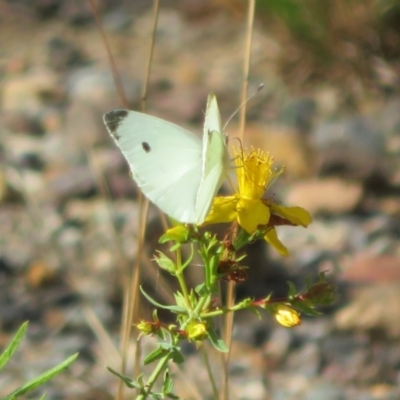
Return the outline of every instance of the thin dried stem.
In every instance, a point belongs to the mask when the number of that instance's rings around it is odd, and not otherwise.
[[[153,5],[154,14],[152,34],[147,65],[144,80],[142,91],[141,100],[141,111],[144,112],[146,108],[146,104],[148,87],[151,67],[154,51],[156,36],[156,32],[158,20],[159,12],[159,0],[154,0]]]
[[[100,345],[103,350],[102,353],[104,359],[103,362],[108,364],[117,365],[120,361],[121,357],[119,351],[115,346],[109,334],[99,318],[97,316],[90,304],[84,302],[83,309],[87,323],[92,330],[96,336]]]
[[[251,56],[251,51],[253,31],[255,10],[255,6],[256,0],[249,0],[248,6],[247,25],[246,39],[244,60],[243,73],[243,80],[241,96],[241,102],[245,104],[243,106],[240,110],[239,121],[239,137],[243,143],[244,136],[244,132],[246,120],[246,114],[247,104],[245,103],[247,96],[249,75]]]
[[[105,49],[106,49],[115,85],[120,99],[125,108],[129,108],[129,103],[122,84],[111,49],[108,40],[101,23],[96,7],[94,0],[88,0],[93,14],[103,42]]]
[[[122,276],[125,283],[124,287],[123,306],[123,314],[121,326],[121,351],[122,355],[121,364],[121,373],[125,375],[129,351],[130,339],[132,335],[132,324],[138,320],[140,305],[139,289],[140,277],[140,266],[144,253],[144,245],[146,225],[149,203],[140,192],[139,197],[139,213],[140,217],[139,226],[138,249],[135,265],[133,267],[133,273],[129,272],[127,265]],[[95,4],[94,0],[89,0],[90,5],[105,48],[107,52],[116,88],[121,101],[126,108],[129,108],[129,103],[125,94],[111,49],[108,40],[101,23]],[[142,99],[141,110],[145,111],[149,78],[153,56],[156,33],[159,11],[159,0],[154,0],[154,15],[152,35],[150,42],[148,62],[145,72],[142,94],[141,99]],[[140,343],[136,346],[134,374],[138,376],[140,367]],[[122,400],[124,396],[124,389],[123,382],[120,380],[116,398],[118,400]],[[104,189],[104,185],[99,185],[102,189],[105,198],[109,198],[108,191]],[[112,227],[115,235],[117,235],[114,227]],[[122,246],[117,246],[120,251]]]
[[[240,109],[239,122],[239,138],[243,143],[246,118],[246,102],[248,87],[249,74],[251,58],[251,48],[254,22],[255,8],[255,4],[256,0],[249,0],[248,7],[246,41],[245,50],[243,72],[243,80],[241,98],[242,108]],[[225,318],[225,324],[224,339],[229,349],[229,351],[225,354],[223,387],[221,395],[222,400],[229,400],[229,383],[228,368],[231,350],[233,321],[234,317],[234,313],[228,313]],[[235,282],[229,281],[226,299],[227,307],[231,307],[234,303],[235,295]]]
[[[129,266],[124,253],[123,248],[122,241],[114,223],[115,219],[115,212],[112,203],[111,196],[107,182],[103,175],[100,163],[93,148],[92,148],[87,151],[87,156],[91,170],[93,171],[98,189],[105,201],[107,211],[108,223],[108,227],[112,234],[113,246],[116,251],[117,261],[117,268],[116,272],[117,276],[117,285],[122,288],[122,290],[126,289],[127,285],[129,270]]]
[[[129,302],[127,319],[125,324],[126,330],[125,328],[123,355],[128,354],[129,339],[131,336],[133,323],[138,321],[139,317],[140,303],[139,289],[140,279],[140,266],[143,254],[144,254],[144,246],[146,227],[149,205],[149,201],[140,194],[139,199],[139,212],[141,217],[139,220],[139,227],[138,248],[137,255],[129,291],[128,300]],[[153,28],[149,46],[150,48],[147,66],[145,73],[142,94],[142,99],[141,108],[144,112],[146,108],[146,104],[148,85],[153,57],[155,42],[157,25],[159,13],[159,0],[154,0],[153,5]],[[141,364],[141,342],[137,340],[135,355],[134,372],[134,376],[138,376],[140,374]],[[126,365],[126,358],[123,364]]]

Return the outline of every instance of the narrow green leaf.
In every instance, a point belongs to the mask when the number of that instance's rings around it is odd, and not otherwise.
[[[187,314],[187,309],[183,307],[175,305],[171,305],[173,306],[168,306],[164,308],[172,312],[180,314]]]
[[[137,378],[137,382],[138,382],[141,388],[144,388],[145,384],[144,378],[144,374],[140,374]]]
[[[155,260],[160,268],[165,270],[175,277],[176,274],[176,266],[173,260],[166,256],[166,255],[159,251],[157,251],[157,256]]]
[[[294,284],[292,283],[294,282],[287,281],[287,283],[289,287],[289,291],[288,295],[289,299],[293,299],[297,294],[297,290]]]
[[[170,310],[170,311],[178,313],[182,313],[186,312],[186,309],[182,307],[178,306],[169,306],[163,305],[159,303],[149,296],[144,290],[142,286],[140,286],[140,290],[142,293],[150,303],[157,307],[164,309]]]
[[[235,240],[234,244],[233,242],[233,248],[234,246],[235,250],[239,250],[244,246],[249,243],[253,240],[253,236],[249,235],[245,230],[241,229]]]
[[[251,312],[259,318],[257,319],[260,319],[261,321],[262,317],[260,313],[255,307],[251,306],[246,309]]]
[[[312,303],[306,302],[295,302],[297,303],[293,304],[297,309],[306,314],[312,316],[317,316],[322,315],[322,313],[316,310],[314,305]]]
[[[146,365],[150,364],[151,363],[168,355],[169,351],[161,346],[160,344],[159,346],[144,359],[143,364]]]
[[[21,341],[25,335],[29,322],[25,321],[20,327],[17,332],[14,336],[11,342],[3,352],[0,356],[0,370],[1,370],[11,357],[15,351],[18,347]]]
[[[16,390],[9,395],[5,400],[12,399],[13,397],[17,397],[22,395],[34,389],[43,384],[52,378],[60,373],[71,365],[75,361],[79,354],[80,353],[76,353],[55,367],[45,372],[38,377],[33,379]]]
[[[209,338],[211,343],[218,351],[223,352],[227,352],[230,350],[229,349],[224,341],[217,336],[216,332],[212,329],[211,328],[208,332],[209,334]]]
[[[206,283],[202,283],[198,285],[194,289],[196,293],[201,296],[209,294],[208,293],[208,289],[205,284]]]
[[[171,393],[166,393],[165,396],[170,399],[177,400],[182,400],[182,398],[178,396]]]
[[[184,362],[184,358],[179,348],[173,348],[171,354],[171,358],[173,362],[177,364],[181,364]]]
[[[139,381],[140,376],[137,381],[127,376],[121,374],[110,367],[107,366],[106,368],[114,375],[118,377],[124,382],[127,387],[131,388],[142,389],[142,387]]]
[[[165,371],[163,379],[162,392],[164,394],[170,393],[172,390],[173,386],[173,382],[170,376],[169,370],[168,367]]]

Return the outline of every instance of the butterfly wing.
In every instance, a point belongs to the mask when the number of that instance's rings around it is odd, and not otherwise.
[[[142,113],[120,109],[104,114],[104,122],[109,132],[122,152],[130,167],[134,179],[146,197],[159,207],[164,213],[181,222],[188,223],[194,223],[197,219],[195,208],[197,195],[202,177],[202,144],[200,139],[191,133],[176,125],[158,118]]]
[[[212,201],[221,185],[229,167],[229,156],[226,144],[226,138],[222,131],[220,115],[216,98],[214,94],[210,94],[208,98],[204,128],[203,139],[202,166],[202,174],[200,184],[197,195],[195,211],[196,215],[196,223],[201,224],[205,219],[211,207]]]

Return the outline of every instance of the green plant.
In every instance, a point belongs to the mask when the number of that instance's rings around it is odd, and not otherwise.
[[[4,397],[2,397],[2,400],[14,400],[27,393],[32,391],[45,383],[60,373],[67,368],[74,362],[78,355],[78,352],[50,370],[46,371],[39,376],[22,385]],[[10,343],[0,356],[0,371],[10,359],[18,347],[25,335],[28,326],[28,322],[24,322],[20,327]],[[45,399],[46,395],[44,394],[40,399]]]
[[[216,319],[240,310],[248,310],[260,316],[259,309],[264,309],[272,313],[280,324],[286,327],[293,327],[301,323],[301,314],[318,315],[317,306],[332,303],[334,289],[332,284],[326,281],[324,274],[320,275],[316,282],[308,283],[304,292],[298,292],[293,284],[289,283],[288,295],[283,298],[272,298],[271,293],[260,299],[247,298],[239,302],[231,304],[222,302],[219,288],[221,281],[240,282],[246,280],[246,269],[252,267],[242,265],[247,256],[242,251],[244,246],[257,240],[265,240],[284,256],[288,255],[288,249],[279,241],[275,227],[280,225],[305,226],[312,222],[309,213],[300,207],[286,207],[275,203],[263,197],[265,190],[277,177],[281,172],[273,167],[273,159],[260,150],[252,149],[249,153],[234,151],[238,186],[233,196],[215,197],[211,211],[203,226],[218,223],[231,223],[222,239],[210,232],[201,230],[197,226],[176,224],[160,238],[160,243],[172,243],[170,251],[175,257],[158,252],[155,259],[159,267],[167,272],[177,280],[180,289],[174,294],[175,303],[166,305],[157,302],[141,288],[141,292],[148,301],[156,307],[151,320],[141,320],[136,326],[142,335],[155,335],[159,340],[157,347],[143,361],[144,365],[157,363],[152,373],[146,380],[143,374],[133,379],[110,369],[109,370],[122,379],[127,386],[138,390],[137,400],[170,398],[175,399],[179,398],[173,391],[173,384],[168,367],[169,362],[180,364],[184,363],[184,357],[181,351],[181,343],[185,340],[195,343],[198,348],[207,340],[220,352],[229,352],[229,345],[220,336]],[[201,284],[190,288],[184,274],[193,263],[195,248],[200,256],[204,271],[204,278]],[[168,324],[161,321],[158,316],[157,309],[167,310],[176,316],[175,322]],[[218,399],[218,389],[211,372],[208,368],[210,382],[214,392],[214,397]],[[182,250],[183,246],[190,247],[189,256],[184,258]],[[156,390],[156,382],[160,383]]]

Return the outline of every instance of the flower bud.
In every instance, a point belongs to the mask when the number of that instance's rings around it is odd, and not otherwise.
[[[301,323],[300,314],[294,309],[293,308],[283,304],[280,304],[275,307],[274,311],[274,315],[278,323],[285,327],[286,327],[290,328],[298,325]]]
[[[136,325],[137,329],[143,333],[145,335],[149,335],[155,333],[157,329],[155,323],[143,320],[142,320],[137,324]]]
[[[188,340],[200,340],[204,339],[207,335],[207,327],[205,323],[203,322],[197,322],[193,321],[188,325],[186,330],[187,334]]]

